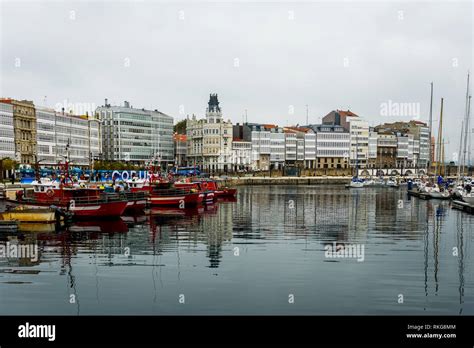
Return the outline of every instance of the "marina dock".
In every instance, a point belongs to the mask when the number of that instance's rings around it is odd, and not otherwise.
[[[452,208],[456,209],[472,214],[474,214],[474,205],[471,205],[468,203],[457,200],[453,200],[452,203]]]

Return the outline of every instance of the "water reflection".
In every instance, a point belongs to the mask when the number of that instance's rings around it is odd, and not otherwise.
[[[165,313],[285,313],[302,314],[431,313],[474,314],[473,295],[465,297],[465,289],[473,290],[472,266],[466,260],[472,252],[472,216],[450,208],[450,203],[445,201],[424,201],[408,197],[403,189],[376,188],[361,190],[348,190],[342,187],[297,186],[287,187],[248,186],[239,188],[237,199],[218,202],[212,205],[189,209],[160,208],[114,220],[78,222],[58,231],[39,230],[12,235],[0,233],[0,243],[38,244],[40,257],[34,262],[28,259],[0,258],[0,305],[10,314],[44,312],[45,306],[35,302],[28,307],[9,304],[6,298],[24,302],[27,295],[36,296],[35,284],[45,293],[59,291],[61,279],[65,279],[68,300],[73,294],[75,310],[50,298],[53,313],[85,314],[94,313],[121,313],[144,314],[158,308]],[[332,242],[364,244],[366,254],[364,262],[339,259],[329,261],[324,258],[324,245]],[[299,303],[291,308],[277,302],[268,293],[288,290],[299,291]],[[188,307],[174,307],[176,293],[183,289],[200,300]],[[408,300],[404,306],[399,306],[393,299],[401,291]],[[120,288],[133,301],[109,296]],[[248,284],[259,284],[254,290],[247,290]],[[257,308],[250,304],[256,302],[262,304]]]

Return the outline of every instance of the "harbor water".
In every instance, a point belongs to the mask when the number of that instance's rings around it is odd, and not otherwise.
[[[380,188],[346,189],[343,185],[323,186],[239,186],[236,200],[219,201],[210,206],[191,209],[153,209],[145,214],[125,216],[117,220],[80,221],[58,231],[34,230],[20,233],[0,232],[0,245],[16,244],[37,246],[37,258],[0,255],[0,312],[5,315],[34,314],[86,315],[113,314],[147,315],[230,314],[346,315],[350,314],[397,315],[401,314],[452,315],[474,315],[474,216],[451,208],[449,201],[427,201],[407,197],[405,188]],[[358,255],[328,253],[328,248],[336,245],[353,246]]]

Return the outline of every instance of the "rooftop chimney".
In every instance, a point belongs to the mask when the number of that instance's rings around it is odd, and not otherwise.
[[[130,105],[128,101],[124,101],[124,107],[126,108],[130,108]]]
[[[105,107],[109,106],[108,105],[108,100],[109,99],[105,98]]]

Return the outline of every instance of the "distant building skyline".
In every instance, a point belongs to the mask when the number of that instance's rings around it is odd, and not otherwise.
[[[120,105],[123,100],[133,100],[134,107],[152,110],[156,108],[178,121],[194,114],[199,118],[206,116],[202,104],[210,91],[218,94],[225,107],[225,114],[234,124],[246,120],[261,123],[274,123],[284,126],[305,124],[308,110],[308,123],[317,124],[328,111],[334,109],[353,110],[364,116],[370,127],[385,122],[417,120],[428,122],[430,102],[430,83],[434,81],[433,127],[436,133],[441,97],[445,99],[445,121],[446,159],[452,158],[459,148],[459,135],[464,112],[464,101],[467,70],[473,70],[473,7],[471,2],[348,2],[335,4],[330,2],[268,3],[232,2],[219,6],[213,3],[111,2],[96,1],[71,5],[63,2],[36,2],[8,1],[2,3],[2,63],[0,67],[0,95],[29,100],[46,107],[74,105],[74,112],[101,105],[104,97],[108,97],[111,104]],[[28,24],[42,18],[42,31],[17,25],[17,17]]]

